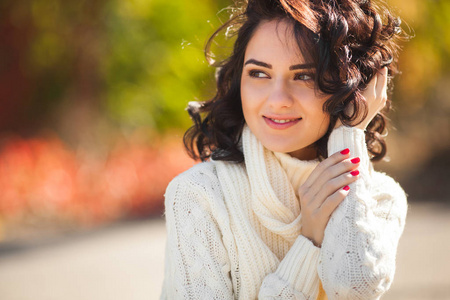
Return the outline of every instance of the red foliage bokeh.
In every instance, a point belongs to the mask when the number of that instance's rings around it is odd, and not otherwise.
[[[4,220],[13,219],[25,219],[30,216],[43,219],[66,220],[81,224],[95,224],[108,222],[122,218],[155,214],[161,214],[163,210],[163,196],[167,185],[173,177],[192,166],[194,162],[186,155],[179,141],[162,140],[151,145],[140,143],[125,142],[119,143],[101,158],[89,154],[84,151],[71,149],[56,137],[24,139],[17,136],[2,139],[0,146],[0,215]]]

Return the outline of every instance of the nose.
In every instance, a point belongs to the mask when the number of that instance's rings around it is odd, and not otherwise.
[[[271,88],[270,95],[269,93],[268,99],[269,105],[273,108],[287,108],[292,106],[294,101],[293,97],[288,85],[285,81],[280,79],[280,80],[275,81]]]

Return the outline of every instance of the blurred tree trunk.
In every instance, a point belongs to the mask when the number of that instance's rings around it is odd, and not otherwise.
[[[99,61],[104,52],[104,26],[102,16],[103,9],[108,0],[66,2],[61,0],[39,0],[15,1],[9,0],[0,4],[0,131],[15,131],[24,134],[33,134],[44,128],[56,129],[66,138],[75,143],[79,142],[82,136],[96,120],[99,114],[102,89],[102,82],[99,69]]]
[[[27,55],[31,42],[32,35],[34,30],[30,16],[26,11],[25,5],[20,2],[15,3],[10,1],[7,1],[0,4],[0,104],[0,131],[11,130],[19,130],[30,126],[27,119],[23,108],[30,103],[34,90],[34,83],[27,71]]]
[[[93,128],[101,116],[101,104],[102,100],[103,84],[100,72],[100,57],[105,54],[104,27],[102,20],[102,10],[107,0],[98,0],[89,2],[83,1],[83,7],[82,12],[75,22],[68,42],[74,53],[73,67],[70,81],[67,87],[59,109],[54,111],[56,122],[56,126],[63,136],[68,139],[73,143],[78,144],[88,142],[92,136]]]

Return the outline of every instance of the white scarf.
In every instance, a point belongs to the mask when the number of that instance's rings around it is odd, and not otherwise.
[[[261,224],[271,232],[280,236],[292,244],[301,232],[300,218],[300,205],[297,195],[297,191],[318,164],[318,160],[304,161],[291,157],[289,154],[273,152],[264,147],[252,132],[245,124],[242,135],[242,145],[245,162],[245,169],[235,164],[216,161],[219,179],[223,183],[225,198],[237,198],[245,208],[249,209],[254,213]]]
[[[295,192],[307,178],[319,161],[302,161],[283,153],[275,153],[265,148],[248,127],[244,126],[242,137],[242,146],[246,165],[215,161],[217,173],[223,191],[225,204],[232,213],[229,217],[231,230],[237,253],[239,253],[239,271],[242,282],[241,289],[242,295],[257,295],[257,288],[267,274],[274,272],[301,232],[301,223],[300,204]]]
[[[301,184],[306,180],[317,164],[317,161],[302,161],[283,153],[275,153],[265,148],[246,125],[243,131],[242,141],[246,167],[252,194],[252,208],[262,225],[272,232],[282,237],[292,244],[300,234],[301,228],[300,222],[301,218],[300,211],[300,205],[296,193]]]

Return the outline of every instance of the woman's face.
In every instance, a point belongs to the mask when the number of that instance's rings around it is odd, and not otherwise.
[[[322,107],[328,96],[318,95],[314,88],[313,70],[310,63],[304,60],[297,45],[291,26],[286,21],[272,21],[262,23],[256,30],[246,49],[243,70],[241,78],[241,93],[242,105],[245,121],[253,133],[266,148],[272,151],[288,153],[295,157],[305,160],[317,158],[317,154],[314,147],[310,147],[326,133],[329,123],[329,116],[323,112]]]

